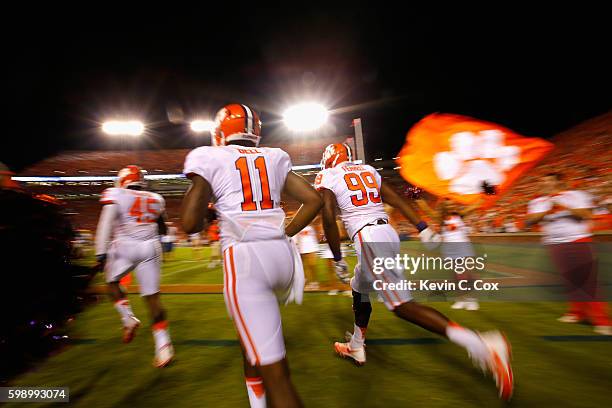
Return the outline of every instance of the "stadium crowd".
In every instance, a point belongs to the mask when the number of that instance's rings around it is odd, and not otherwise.
[[[606,114],[583,123],[552,138],[555,148],[551,153],[489,208],[475,212],[464,219],[471,233],[508,233],[524,231],[537,231],[537,227],[528,230],[524,222],[528,202],[538,196],[538,180],[552,169],[564,175],[569,188],[587,191],[592,196],[594,205],[593,230],[612,230],[612,175],[609,164],[612,160],[612,114]],[[137,162],[151,174],[180,174],[188,148],[158,151],[120,151],[66,152],[38,163],[20,172],[18,176],[109,176],[128,163]],[[27,183],[27,189],[38,194],[51,194],[65,200],[66,209],[78,229],[95,230],[99,207],[97,200],[102,190],[112,185],[111,181],[96,181],[74,182],[41,182]],[[169,220],[178,221],[181,198],[188,184],[184,179],[155,181],[152,189],[164,195],[167,201]],[[321,142],[300,141],[282,147],[291,155],[294,165],[311,165],[319,161]],[[438,199],[409,185],[398,175],[393,172],[384,179],[393,184],[394,188],[408,198],[422,197],[434,207]],[[398,214],[391,214],[393,223],[403,235],[411,235],[417,231]],[[312,182],[317,172],[316,168],[299,171],[302,175]],[[288,211],[296,211],[297,205],[289,200],[283,203]],[[180,223],[174,222],[179,228],[179,236],[186,240],[186,236],[180,229]],[[338,141],[327,138],[325,142]],[[314,226],[322,233],[320,225]]]

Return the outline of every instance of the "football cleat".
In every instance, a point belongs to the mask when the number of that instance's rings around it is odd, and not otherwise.
[[[355,349],[351,349],[349,342],[343,343],[339,342],[335,342],[334,345],[335,352],[340,356],[344,358],[349,358],[353,360],[355,364],[359,366],[363,366],[366,362],[365,345],[361,348]]]
[[[135,336],[137,330],[141,324],[140,320],[133,316],[129,316],[124,322],[123,331],[123,335],[122,339],[123,343],[130,343]]]
[[[471,301],[473,300],[465,302],[465,304],[464,309],[468,311],[475,311],[479,310],[479,302],[477,301]]]
[[[580,320],[576,315],[570,314],[565,314],[557,319],[557,321],[565,323],[578,323],[581,321]]]
[[[499,397],[504,400],[509,400],[513,393],[514,384],[511,363],[511,347],[504,335],[497,331],[493,331],[479,334],[489,351],[489,357],[484,368],[491,372],[499,392]]]
[[[156,353],[154,361],[154,365],[159,368],[165,367],[170,364],[174,357],[174,351],[173,347],[171,343],[167,343],[156,350]]]
[[[612,336],[612,326],[595,326],[594,328],[594,332],[599,334],[601,335]]]
[[[464,301],[456,301],[451,305],[451,309],[460,310],[465,308],[466,306],[466,302]]]

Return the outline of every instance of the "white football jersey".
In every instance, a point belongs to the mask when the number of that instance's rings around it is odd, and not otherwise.
[[[467,234],[467,228],[461,217],[457,215],[453,215],[446,218],[443,222],[441,230],[441,236],[443,242],[470,242],[469,238]]]
[[[567,243],[590,237],[591,233],[588,220],[578,220],[572,217],[570,211],[564,210],[545,216],[542,221],[543,243],[546,244]],[[589,209],[593,207],[591,196],[583,191],[572,190],[565,191],[553,196],[545,196],[539,197],[529,202],[528,207],[528,214],[545,212],[549,210],[557,203],[569,209]]]
[[[351,239],[363,226],[379,219],[389,220],[382,202],[380,193],[381,175],[370,165],[355,164],[350,162],[344,162],[337,166],[320,171],[315,180],[315,186],[317,190],[324,188],[334,192],[340,212],[340,216]]]
[[[117,207],[117,218],[113,227],[113,236],[115,240],[125,238],[143,241],[153,239],[159,236],[157,221],[165,209],[165,201],[161,195],[152,192],[122,188],[107,188],[102,194],[100,201],[103,204],[115,204]]]
[[[308,225],[297,234],[295,238],[299,251],[301,254],[317,252],[319,248],[319,242],[315,228],[311,225]]]
[[[184,171],[185,175],[196,174],[208,181],[212,188],[213,200],[219,219],[221,245],[224,249],[237,242],[255,241],[285,238],[284,220],[285,214],[280,206],[281,194],[288,174],[291,170],[292,165],[288,154],[281,149],[264,147],[245,147],[237,145],[215,146],[205,146],[197,148],[190,152],[185,160]]]

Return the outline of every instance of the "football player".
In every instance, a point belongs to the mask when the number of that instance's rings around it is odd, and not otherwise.
[[[154,364],[158,367],[163,367],[169,364],[174,356],[174,352],[168,330],[168,324],[160,296],[161,247],[160,234],[166,234],[165,211],[165,201],[161,195],[144,190],[145,184],[143,171],[137,166],[131,165],[119,171],[116,187],[107,189],[103,193],[100,201],[104,205],[100,216],[96,233],[96,254],[100,268],[104,268],[110,295],[114,302],[115,309],[119,312],[123,326],[123,342],[130,343],[141,323],[135,316],[125,293],[120,286],[120,280],[132,270],[136,272],[141,294],[149,310],[152,321],[152,327],[155,344],[155,355]]]
[[[347,264],[342,258],[339,235],[334,212],[339,207],[339,215],[355,245],[358,258],[353,277],[350,281],[353,295],[354,330],[347,342],[335,342],[334,347],[338,355],[354,360],[359,366],[366,363],[365,338],[372,308],[368,293],[375,291],[381,295],[387,308],[400,318],[447,338],[465,349],[478,366],[492,373],[498,385],[500,397],[507,399],[512,395],[513,380],[510,362],[510,346],[500,332],[477,333],[453,322],[433,308],[414,302],[408,290],[393,290],[391,284],[401,283],[403,278],[398,270],[385,270],[376,274],[372,266],[374,258],[393,258],[399,253],[400,245],[398,234],[388,221],[383,202],[397,208],[419,231],[420,238],[428,245],[440,239],[423,221],[417,218],[410,205],[405,201],[388,185],[382,182],[380,174],[370,165],[352,163],[351,150],[348,145],[339,143],[326,146],[321,163],[322,169],[315,179],[315,187],[319,190],[323,200],[323,226],[330,247],[333,253],[337,274],[342,281],[349,282]],[[385,282],[388,286],[382,286],[379,282]]]
[[[550,253],[553,263],[559,271],[566,285],[570,303],[568,311],[557,320],[566,323],[578,323],[585,320],[593,324],[595,333],[612,336],[612,321],[608,315],[606,302],[602,301],[599,292],[597,262],[592,244],[591,220],[593,203],[591,195],[583,191],[569,189],[561,174],[557,173],[550,173],[541,178],[539,189],[541,195],[529,202],[526,223],[531,226],[541,224],[543,233],[542,242]]]
[[[482,198],[472,205],[466,206],[462,206],[453,202],[449,198],[444,198],[435,208],[431,208],[424,199],[417,199],[416,203],[426,214],[440,226],[440,235],[441,239],[440,252],[443,257],[455,259],[460,258],[470,258],[475,257],[475,252],[467,232],[467,228],[464,219],[478,209],[483,203]],[[453,273],[454,278],[457,282],[464,281],[470,289],[465,291],[458,297],[451,307],[453,309],[463,309],[469,311],[478,311],[480,306],[477,298],[470,295],[476,275],[475,271],[467,269],[461,273]]]
[[[277,294],[281,294],[284,301],[292,297],[300,303],[304,285],[303,271],[299,254],[288,238],[296,234],[313,220],[322,206],[320,197],[307,181],[291,171],[291,162],[288,154],[279,148],[259,147],[261,123],[257,114],[250,107],[240,104],[231,104],[221,108],[216,117],[216,126],[212,134],[212,147],[204,146],[191,151],[186,158],[184,172],[192,184],[185,196],[182,211],[183,228],[188,234],[203,230],[210,200],[214,202],[219,222],[224,269],[224,296],[227,308],[237,330],[242,347],[247,390],[251,407],[264,407],[267,401],[272,406],[295,407],[302,405],[290,378],[286,357]],[[284,226],[285,213],[280,206],[281,192],[292,197],[302,204],[289,225]]]

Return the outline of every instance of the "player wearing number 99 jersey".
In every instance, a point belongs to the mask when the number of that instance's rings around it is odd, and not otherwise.
[[[378,186],[381,186],[381,175],[370,165],[352,163],[351,150],[346,144],[337,144],[329,146],[322,161],[322,169],[315,179],[314,185],[317,190],[326,189],[333,192],[340,211],[339,215],[351,239],[366,224],[379,220],[388,221],[380,195]],[[337,165],[329,167],[336,161]]]
[[[100,267],[104,268],[110,295],[121,318],[124,330],[123,341],[127,343],[132,340],[140,323],[133,313],[126,295],[120,285],[120,279],[135,269],[138,280],[140,291],[148,307],[152,320],[152,326],[156,349],[154,364],[159,367],[166,366],[172,360],[174,353],[167,326],[166,314],[161,304],[159,289],[161,266],[161,252],[160,234],[166,234],[165,213],[165,202],[161,195],[143,190],[145,184],[143,172],[138,166],[131,165],[119,171],[116,187],[105,190],[100,201],[104,206],[100,217],[96,234],[96,254]]]
[[[287,237],[296,234],[313,220],[321,207],[321,201],[315,190],[303,179],[291,171],[291,162],[287,153],[277,148],[259,147],[261,124],[256,113],[247,105],[231,104],[221,109],[216,118],[216,127],[212,134],[212,147],[200,147],[190,152],[185,161],[184,172],[193,182],[183,201],[182,218],[183,227],[188,234],[203,230],[209,202],[213,201],[218,216],[224,267],[224,296],[228,312],[236,327],[243,351],[245,379],[251,407],[265,407],[267,399],[271,406],[297,407],[302,404],[289,378],[278,300],[285,301],[292,297],[299,303],[304,285],[303,271],[299,254]],[[289,225],[284,226],[285,213],[280,206],[281,191],[303,204]]]
[[[507,399],[511,397],[513,386],[509,349],[504,337],[498,332],[478,334],[454,323],[436,310],[413,301],[409,290],[398,290],[403,280],[402,271],[395,267],[387,267],[387,261],[393,261],[400,251],[399,235],[389,223],[383,207],[383,202],[396,208],[417,228],[424,243],[432,241],[435,235],[416,215],[410,205],[385,183],[375,169],[368,165],[359,165],[352,162],[351,151],[347,144],[332,144],[325,149],[321,163],[323,169],[315,179],[315,187],[320,191],[324,204],[322,217],[325,234],[336,263],[336,272],[343,281],[348,280],[347,268],[340,251],[340,241],[335,216],[336,208],[340,209],[340,216],[350,236],[354,242],[358,260],[353,277],[350,281],[353,295],[354,332],[347,336],[347,342],[335,342],[334,349],[341,356],[351,359],[360,366],[366,363],[365,338],[372,309],[369,297],[370,292],[379,292],[386,306],[400,318],[443,336],[467,349],[468,353],[479,366],[493,374],[499,387],[500,397]],[[376,268],[376,259],[385,261]]]

